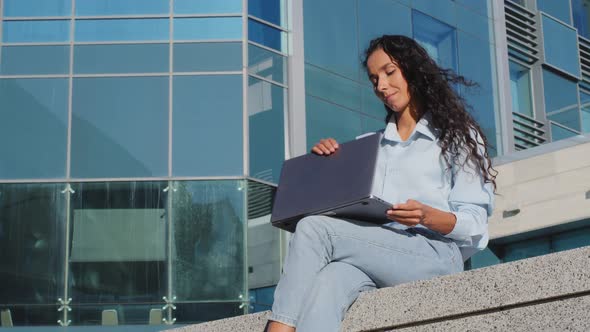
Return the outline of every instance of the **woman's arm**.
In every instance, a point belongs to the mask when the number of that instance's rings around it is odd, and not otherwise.
[[[457,220],[455,214],[437,209],[415,200],[410,199],[405,203],[393,205],[392,209],[387,211],[387,217],[390,219],[410,227],[420,224],[430,229],[445,235],[451,232],[454,228]]]

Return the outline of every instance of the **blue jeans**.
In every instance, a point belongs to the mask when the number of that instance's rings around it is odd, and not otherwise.
[[[404,283],[462,271],[463,267],[462,257],[457,246],[453,241],[425,228],[412,228],[404,229],[351,220],[345,220],[324,216],[312,216],[301,219],[289,244],[289,249],[283,269],[283,273],[275,291],[271,319],[297,328],[297,332],[338,331],[345,314],[348,309],[362,291]]]

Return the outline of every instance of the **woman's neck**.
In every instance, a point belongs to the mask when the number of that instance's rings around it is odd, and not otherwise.
[[[419,119],[419,113],[412,108],[408,106],[404,111],[395,114],[396,124],[399,136],[404,142],[408,139],[414,130]]]

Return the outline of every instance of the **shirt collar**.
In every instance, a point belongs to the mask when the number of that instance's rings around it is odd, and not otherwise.
[[[416,125],[414,131],[407,140],[415,140],[418,133],[423,135],[431,140],[435,140],[436,136],[432,129],[430,124],[432,119],[431,115],[428,111],[427,113],[423,115]],[[398,132],[396,123],[394,115],[390,120],[385,129],[384,138],[390,141],[397,142],[403,142]]]

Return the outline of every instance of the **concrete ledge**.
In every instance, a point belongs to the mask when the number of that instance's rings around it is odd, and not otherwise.
[[[350,309],[343,323],[343,331],[397,330],[408,331],[421,330],[436,331],[463,330],[477,328],[508,330],[575,330],[586,331],[590,330],[590,260],[590,247],[577,249],[432,279],[410,283],[363,293]],[[269,312],[254,314],[180,328],[171,331],[185,332],[202,331],[263,331]]]

